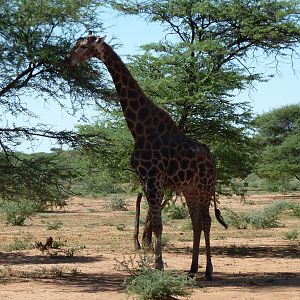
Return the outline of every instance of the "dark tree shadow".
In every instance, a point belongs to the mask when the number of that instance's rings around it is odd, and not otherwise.
[[[99,262],[105,259],[101,256],[94,257],[86,256],[81,256],[75,255],[77,256],[53,255],[54,256],[46,255],[28,255],[21,253],[4,253],[0,252],[0,265],[7,266],[19,265],[30,264],[39,264],[43,265],[50,264],[62,264],[71,263],[69,264],[78,263],[88,263]]]
[[[234,244],[230,246],[217,246],[211,247],[211,251],[212,255],[219,256],[223,256],[235,258],[279,258],[300,259],[300,248],[294,245],[287,245],[265,246],[255,246],[241,245],[239,246]],[[192,253],[192,247],[177,247],[173,245],[170,247],[166,248],[166,251],[172,253]],[[204,250],[203,245],[200,250],[200,255],[205,252],[205,248]]]
[[[263,272],[265,273],[257,272],[247,272],[236,274],[231,274],[219,272],[214,272],[214,281],[211,282],[205,281],[204,276],[202,277],[200,272],[196,278],[197,285],[200,287],[235,287],[253,287],[258,288],[273,287],[271,288],[280,287],[300,287],[300,272]]]
[[[123,283],[126,277],[125,275],[121,274],[114,270],[97,270],[100,272],[92,273],[81,273],[80,271],[76,274],[67,274],[57,277],[40,274],[36,277],[24,278],[18,277],[6,279],[9,282],[22,282],[34,279],[34,281],[55,286],[68,286],[68,290],[80,291],[88,293],[99,292],[124,292],[124,287]],[[196,274],[196,280],[198,288],[213,287],[236,287],[262,289],[268,287],[276,288],[285,287],[297,288],[300,287],[300,272],[263,272],[243,272],[232,274],[224,272],[214,272],[214,282],[208,282],[204,280],[203,268]],[[227,247],[212,247],[212,255],[217,256],[224,256],[236,258],[255,258],[259,259],[272,258],[287,258],[291,259],[290,264],[295,259],[300,257],[300,250],[292,245],[266,246],[257,247],[247,246],[238,246],[235,245]],[[43,255],[28,256],[21,253],[0,253],[0,264],[6,266],[33,264],[42,264],[40,265],[67,263],[73,264],[78,262],[83,263],[90,263],[104,260],[103,256],[93,257],[80,256],[68,257],[51,257]],[[173,252],[187,253],[191,252],[191,248],[173,248]],[[204,254],[203,247],[200,254]]]
[[[68,292],[72,293],[73,292],[89,293],[102,292],[124,292],[125,288],[123,284],[124,282],[125,276],[120,274],[114,273],[107,274],[103,273],[78,273],[80,274],[73,275],[67,274],[56,277],[52,275],[43,274],[31,275],[27,277],[17,276],[11,276],[3,278],[0,278],[0,287],[1,283],[8,284],[15,284],[20,283],[29,282],[34,280],[35,283],[42,284],[50,286],[56,286],[56,289],[64,288],[68,287]]]

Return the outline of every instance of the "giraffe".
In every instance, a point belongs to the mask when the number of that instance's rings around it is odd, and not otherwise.
[[[86,38],[79,38],[65,60],[70,67],[93,57],[97,58],[104,63],[112,78],[115,86],[127,125],[134,139],[134,149],[131,159],[131,166],[139,176],[149,207],[154,238],[155,268],[163,271],[162,245],[161,241],[162,229],[161,207],[164,189],[169,188],[184,193],[192,223],[193,233],[193,246],[192,261],[189,276],[193,277],[198,272],[198,261],[201,232],[204,232],[206,255],[206,267],[205,276],[206,280],[212,280],[213,267],[211,259],[210,238],[211,218],[209,212],[209,207],[212,200],[214,201],[215,213],[217,219],[226,229],[227,227],[216,206],[215,192],[216,176],[216,166],[208,147],[204,144],[197,142],[182,134],[168,112],[159,107],[150,99],[146,95],[120,58],[105,41],[105,37],[95,36],[90,32]]]

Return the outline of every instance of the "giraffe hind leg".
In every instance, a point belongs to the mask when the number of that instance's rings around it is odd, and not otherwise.
[[[163,192],[159,185],[155,184],[150,184],[151,181],[149,181],[143,185],[146,197],[148,202],[151,219],[152,232],[154,233],[154,241],[155,263],[155,268],[159,270],[163,270],[162,245],[161,239],[162,237],[162,233],[163,225],[162,227],[161,209],[161,205],[163,197]]]
[[[205,279],[208,281],[212,281],[213,279],[213,275],[212,277],[213,272],[213,268],[211,258],[210,238],[211,219],[209,214],[209,210],[207,208],[207,212],[203,217],[203,228],[205,240],[206,256],[206,266]]]
[[[189,273],[188,274],[189,277],[193,278],[194,276],[198,271],[199,265],[198,267],[199,255],[200,240],[201,234],[201,228],[195,224],[193,226],[193,247],[192,262]],[[192,222],[193,224],[193,221]]]
[[[188,206],[190,217],[192,222],[193,234],[193,244],[192,261],[190,269],[188,276],[192,278],[193,278],[196,273],[198,272],[199,264],[199,255],[200,241],[202,229],[202,223],[200,217],[200,212],[199,207],[196,200],[194,196],[194,192],[192,191],[185,191],[183,193],[185,197]]]
[[[188,205],[193,227],[193,251],[191,268],[189,274],[190,277],[192,277],[197,273],[198,269],[199,252],[201,232],[203,231],[205,240],[206,258],[206,265],[205,280],[212,281],[213,268],[211,259],[210,238],[211,219],[209,213],[209,203],[206,196],[198,196],[197,198],[193,192],[191,193],[185,193],[185,197]]]

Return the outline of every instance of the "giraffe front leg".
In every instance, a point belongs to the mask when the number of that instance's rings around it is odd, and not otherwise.
[[[162,223],[160,220],[160,224],[156,222],[155,226],[152,218],[152,228],[155,238],[155,248],[154,246],[155,254],[155,268],[158,270],[163,270],[164,268],[163,264],[162,251],[162,244],[161,240],[162,234]]]

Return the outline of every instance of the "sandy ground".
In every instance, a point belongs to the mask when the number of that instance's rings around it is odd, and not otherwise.
[[[65,210],[42,214],[28,221],[27,226],[17,227],[0,224],[0,299],[58,299],[118,299],[129,299],[123,285],[126,273],[117,269],[116,259],[121,261],[135,255],[132,238],[134,219],[134,199],[129,200],[129,212],[111,212],[107,207],[107,199],[88,199],[74,198]],[[300,219],[284,215],[281,227],[265,230],[249,229],[245,230],[230,228],[226,231],[214,221],[212,228],[212,257],[214,268],[214,282],[205,282],[204,277],[205,257],[201,247],[199,272],[196,277],[197,285],[189,299],[287,299],[291,300],[300,299],[300,239],[292,241],[283,239],[283,234],[293,229],[300,231]],[[183,220],[166,222],[164,229],[169,240],[164,250],[164,260],[167,269],[175,269],[184,274],[189,269],[191,257],[191,233],[183,230]],[[35,241],[44,241],[50,234],[55,240],[64,242],[63,250],[51,250],[42,252],[36,249],[13,251],[6,248],[17,240],[28,239],[33,245]],[[242,204],[237,198],[221,199],[221,207],[229,207],[235,210],[249,210],[256,209],[279,197],[276,195],[256,195],[251,197],[251,205]],[[58,220],[64,224],[58,230],[49,230],[48,224]],[[295,196],[292,200],[300,202],[300,197]]]

